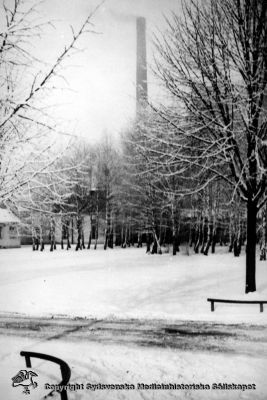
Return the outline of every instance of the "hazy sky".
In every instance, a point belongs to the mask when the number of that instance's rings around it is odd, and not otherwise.
[[[54,100],[62,105],[57,108],[56,114],[66,122],[66,118],[71,121],[69,125],[75,127],[76,133],[92,140],[98,139],[104,130],[115,135],[135,116],[135,84],[136,62],[136,29],[135,20],[136,16],[145,16],[147,23],[147,34],[148,62],[152,61],[152,47],[151,40],[152,34],[157,28],[164,29],[164,21],[163,14],[167,14],[172,10],[179,10],[179,0],[106,0],[93,19],[95,29],[99,34],[86,34],[80,42],[83,52],[76,54],[72,60],[68,62],[68,67],[64,74],[72,91],[59,93]],[[77,28],[90,12],[99,2],[95,0],[46,0],[42,7],[45,17],[55,21],[56,30],[48,31],[42,52],[48,59],[52,58],[70,37],[69,24]],[[150,94],[156,92],[155,87],[151,82],[148,89]],[[151,81],[151,74],[147,80]]]

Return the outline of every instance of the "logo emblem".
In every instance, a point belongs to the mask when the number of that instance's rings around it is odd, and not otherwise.
[[[33,378],[38,376],[39,375],[32,371],[22,370],[20,370],[17,374],[17,375],[12,378],[11,377],[12,383],[12,387],[22,386],[24,388],[23,393],[26,394],[30,394],[30,387],[35,388],[38,386],[37,382],[34,381]]]

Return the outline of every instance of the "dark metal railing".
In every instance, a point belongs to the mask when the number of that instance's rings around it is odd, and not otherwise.
[[[60,392],[58,391],[61,396],[61,400],[68,400],[67,391],[64,387],[68,384],[69,381],[71,376],[71,372],[70,368],[66,362],[56,357],[45,354],[35,352],[21,351],[20,354],[21,356],[25,357],[26,366],[27,368],[31,368],[31,358],[37,358],[49,361],[58,364],[60,367],[62,377],[62,381],[58,384],[62,389]],[[48,394],[45,397],[51,396],[53,392],[58,390],[53,390]]]
[[[259,304],[260,306],[260,312],[262,312],[264,311],[263,304],[267,304],[267,301],[263,300],[238,300],[222,299],[208,298],[207,301],[210,302],[211,302],[211,311],[214,312],[215,308],[214,309],[214,304],[215,302],[224,303],[243,304]]]

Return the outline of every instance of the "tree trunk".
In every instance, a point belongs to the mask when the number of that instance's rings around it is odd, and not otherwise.
[[[140,228],[138,231],[137,248],[138,246],[138,248],[142,247],[142,233]]]
[[[104,250],[108,249],[107,248],[108,240],[108,234],[107,227],[105,227],[104,238]]]
[[[124,221],[122,222],[121,233],[121,246],[123,249],[124,243]]]
[[[42,227],[41,224],[39,228],[40,236],[40,251],[43,251],[44,249],[44,245],[43,234]]]
[[[109,229],[107,225],[107,221],[106,224],[104,236],[104,250],[106,250],[108,245],[109,235]]]
[[[191,247],[192,247],[192,246],[194,242],[194,236],[195,238],[194,234],[195,236],[194,227],[192,225],[192,219],[190,219],[189,226],[189,231],[188,246]]]
[[[114,215],[112,211],[113,210],[110,210],[109,215],[109,224],[108,235],[108,239],[107,243],[108,247],[113,249],[114,245],[114,238],[113,240],[114,234]]]
[[[78,251],[79,249],[82,250],[81,241],[81,236],[79,231],[78,235],[77,242],[75,249],[75,251]]]
[[[150,239],[150,235],[147,231],[146,236],[146,253],[150,253],[151,243]]]
[[[92,218],[92,214],[90,214],[90,226],[89,235],[87,249],[90,249],[92,238],[92,227],[93,223]]]
[[[257,208],[256,204],[251,201],[248,201],[247,206],[247,232],[246,255],[246,283],[245,292],[247,293],[256,291],[256,228]]]
[[[212,243],[213,237],[213,224],[211,220],[211,217],[209,217],[208,226],[207,241],[205,247],[204,245],[204,249],[203,254],[207,256],[209,252],[210,247]]]
[[[95,235],[95,239],[94,250],[98,249],[97,248],[98,240],[98,217],[97,215],[96,226]]]
[[[35,245],[36,240],[35,239],[35,231],[33,227],[32,228],[32,250],[35,251],[36,250]]]
[[[213,253],[214,255],[215,251],[217,240],[217,229],[215,225],[213,228],[212,238],[211,251],[212,255]]]
[[[61,249],[64,249],[64,235],[65,231],[64,233],[65,230],[64,221],[61,220]]]
[[[266,205],[262,211],[261,220],[261,234],[260,253],[260,261],[266,261],[266,246],[267,248],[266,239]]]
[[[39,248],[39,239],[37,235],[36,242],[36,249],[38,252]]]
[[[215,253],[215,249],[217,241],[217,225],[216,214],[214,211],[213,218],[213,225],[212,238],[211,249],[211,253],[213,254]]]
[[[132,243],[132,232],[131,221],[131,217],[132,216],[128,217],[128,237],[129,239],[127,245],[128,243],[128,247],[130,247]]]
[[[112,249],[115,245],[116,247],[117,237],[117,225],[116,214],[114,213],[112,220]]]
[[[178,243],[177,234],[177,215],[175,206],[172,202],[172,210],[171,208],[172,214],[172,236],[173,252],[173,256],[175,256],[177,252],[177,241]]]
[[[206,219],[204,215],[202,222],[202,235],[200,244],[201,250],[200,248],[200,253],[203,254],[204,252],[206,240]]]
[[[106,192],[106,200],[105,221],[105,225],[104,244],[104,250],[106,250],[109,245],[110,240],[111,226],[111,213],[109,199],[109,192],[107,187]]]
[[[127,240],[128,230],[128,226],[126,222],[125,226],[123,239],[122,248],[126,248],[127,246]]]
[[[155,238],[155,236],[154,236],[152,244],[152,247],[151,254],[157,254],[157,242]]]
[[[201,231],[201,216],[199,220],[198,219],[196,223],[195,236],[195,240],[194,251],[197,255],[199,252],[200,239]]]
[[[178,252],[180,252],[180,221],[178,222],[177,231],[177,235],[176,250]]]
[[[231,213],[229,223],[229,252],[232,252],[234,244],[234,229],[232,219],[233,215]]]
[[[175,256],[177,252],[177,236],[176,229],[174,226],[173,229],[172,241],[173,247],[173,256]]]
[[[82,249],[85,249],[85,245],[84,234],[83,226],[82,228],[81,233],[81,245]]]
[[[90,229],[88,242],[87,249],[90,249],[91,244],[91,240],[92,236],[91,227]]]
[[[77,218],[77,232],[78,234],[76,247],[75,249],[76,251],[81,250],[85,247],[82,246],[84,246],[83,229],[82,222],[83,224],[82,217],[78,215]]]
[[[112,249],[113,249],[114,245],[113,236],[114,236],[113,227],[111,227],[108,238],[108,247]]]
[[[70,241],[69,228],[70,224],[70,220],[68,219],[66,222],[66,233],[67,241],[67,245],[66,249],[69,250],[71,247]]]
[[[99,199],[98,192],[97,190],[96,207],[96,215],[95,213],[96,218],[95,235],[95,239],[94,250],[98,249],[97,248],[98,241],[99,225]]]
[[[74,244],[74,227],[73,216],[71,219],[71,244]]]
[[[161,246],[160,245],[159,240],[156,229],[157,228],[153,229],[153,242],[151,254],[162,254]]]
[[[56,249],[55,238],[55,221],[51,216],[50,221],[50,250],[51,252]]]

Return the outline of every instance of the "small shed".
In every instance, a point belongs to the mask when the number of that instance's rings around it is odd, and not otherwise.
[[[21,247],[21,242],[19,233],[18,228],[20,221],[17,217],[8,210],[4,208],[0,208],[0,248],[12,248]]]

